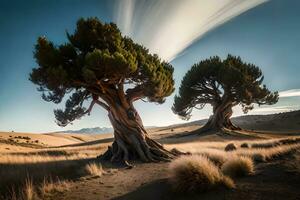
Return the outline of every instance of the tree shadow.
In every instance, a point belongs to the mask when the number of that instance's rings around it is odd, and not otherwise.
[[[160,179],[155,181],[148,184],[146,184],[133,191],[121,196],[115,198],[112,200],[155,200],[184,200],[188,199],[195,200],[201,200],[206,199],[204,200],[228,199],[229,196],[232,191],[221,186],[207,192],[198,194],[185,194],[174,191],[169,183],[167,178],[163,179]]]
[[[167,199],[165,195],[169,195],[167,194],[171,192],[170,186],[167,181],[167,179],[161,179],[144,185],[140,187],[136,190],[132,192],[125,194],[125,195],[114,198],[114,200],[142,200],[140,199],[146,200],[150,200]]]
[[[95,140],[92,141],[79,143],[75,144],[65,145],[56,147],[52,147],[52,148],[56,148],[60,147],[58,148],[69,147],[77,147],[86,146],[100,144],[106,143],[113,142],[114,138],[112,136],[111,138],[107,138],[103,139]]]
[[[57,179],[63,180],[67,179],[68,180],[75,180],[87,174],[84,170],[85,165],[90,162],[96,161],[96,159],[92,159],[88,159],[66,160],[53,161],[49,161],[34,163],[10,163],[0,164],[0,200],[2,195],[8,195],[9,191],[13,188],[20,190],[24,184],[25,180],[29,177],[36,186],[40,184],[46,179],[58,180]]]

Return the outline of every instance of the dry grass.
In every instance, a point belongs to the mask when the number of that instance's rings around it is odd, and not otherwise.
[[[223,185],[229,188],[233,188],[235,183],[229,178],[224,176],[217,166],[206,157],[197,155],[190,156],[183,156],[173,161],[170,165],[169,171],[170,173],[170,182],[175,190],[179,192],[186,193],[203,192],[209,190],[218,186]]]
[[[23,164],[28,163],[32,164],[37,163],[41,163],[57,161],[73,160],[84,159],[94,158],[99,155],[102,151],[103,150],[98,147],[84,147],[86,148],[80,147],[82,148],[64,148],[50,149],[26,152],[1,153],[0,151],[0,164]]]
[[[54,183],[51,179],[47,179],[45,178],[43,182],[40,186],[38,185],[34,185],[32,179],[32,178],[27,177],[21,191],[17,191],[17,193],[13,187],[11,191],[10,190],[9,198],[5,198],[7,199],[14,200],[28,200],[53,199],[57,199],[55,198],[51,198],[55,195],[59,195],[70,188],[71,182],[65,180],[61,182],[58,178]]]
[[[86,172],[90,175],[95,176],[100,176],[98,177],[102,176],[103,172],[104,174],[104,171],[101,164],[100,164],[93,162],[88,164],[85,167]]]
[[[65,180],[64,181],[60,181],[59,179],[55,182],[53,182],[51,178],[50,180],[44,179],[44,181],[39,189],[42,199],[49,197],[50,197],[54,194],[61,193],[65,191],[69,190],[70,186],[70,182]]]
[[[271,148],[264,148],[246,149],[240,149],[236,151],[236,155],[251,157],[254,161],[259,162],[264,162],[264,161],[273,159],[290,153],[294,151],[299,148],[300,148],[300,144],[294,144],[290,145],[284,145],[278,146]]]
[[[87,164],[107,148],[106,146],[97,144],[97,145],[52,148],[42,149],[28,149],[28,151],[10,152],[0,152],[0,194],[4,191],[7,193],[7,189],[12,185],[22,185],[29,174],[35,184],[43,182],[44,177],[60,177],[60,179],[67,179],[78,178],[86,175],[86,170],[90,175],[97,176],[102,175],[103,171],[96,163]],[[254,140],[230,141],[206,142],[196,142],[181,144],[165,145],[170,148],[176,148],[182,151],[188,151],[194,154],[205,156],[217,166],[215,167],[220,167],[231,158],[235,156],[246,156],[258,162],[270,160],[289,153],[300,147],[300,139],[299,138],[284,138],[276,139]],[[225,152],[224,149],[227,145],[234,142],[237,148],[235,151]],[[243,148],[239,147],[244,143],[247,143],[249,147],[256,147],[254,148]],[[27,191],[29,198],[31,193],[30,187],[28,186],[29,190],[25,189],[21,192]],[[18,196],[20,191],[16,190]],[[83,169],[85,169],[83,174]]]
[[[241,147],[236,149],[235,151],[225,152],[224,149],[228,144],[232,143],[231,141],[227,142],[196,142],[187,144],[171,145],[167,145],[171,148],[176,148],[181,151],[186,152],[190,152],[193,154],[204,155],[206,156],[218,165],[223,164],[228,157],[236,155],[241,156],[246,156],[251,158],[257,162],[262,162],[273,159],[279,156],[285,155],[289,153],[294,151],[295,149],[300,148],[300,137],[295,137],[291,138],[272,139],[258,140],[254,140],[234,141],[237,147],[242,145],[242,143],[244,147],[246,143],[250,147],[253,145],[261,148],[243,148]]]
[[[203,148],[205,149],[200,149],[202,150],[198,152],[200,153],[194,153],[197,155],[201,155],[205,156],[209,159],[215,164],[218,166],[221,166],[228,158],[228,154],[226,152],[219,150],[215,149]]]
[[[35,194],[35,189],[31,178],[27,177],[25,181],[25,184],[23,190],[23,199],[26,200],[31,200],[35,199],[36,193]]]
[[[3,194],[5,196],[9,196],[13,199],[13,193],[16,193],[19,197],[23,191],[19,188],[27,188],[22,186],[29,174],[35,185],[42,183],[45,177],[52,178],[60,178],[61,180],[68,179],[75,179],[86,175],[86,172],[82,170],[86,164],[92,161],[97,156],[107,148],[106,146],[101,146],[98,144],[96,145],[56,148],[38,149],[28,149],[27,151],[21,150],[23,151],[0,152],[0,200]],[[16,192],[12,192],[15,186]],[[8,190],[12,189],[12,191]],[[30,197],[29,192],[28,195]]]
[[[229,176],[232,177],[240,177],[252,174],[254,173],[254,164],[251,158],[245,157],[234,156],[233,158],[229,159],[223,164],[221,169],[224,174]]]

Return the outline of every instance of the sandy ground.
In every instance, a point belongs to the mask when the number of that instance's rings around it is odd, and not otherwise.
[[[237,189],[225,190],[221,188],[207,193],[194,196],[182,196],[171,190],[170,185],[167,180],[168,176],[167,172],[169,163],[136,163],[133,169],[116,168],[104,163],[104,167],[106,174],[101,177],[93,177],[89,176],[77,178],[72,182],[69,190],[52,197],[52,199],[94,200],[119,199],[126,199],[130,200],[139,199],[149,200],[158,199],[248,199],[300,199],[300,153],[298,150],[295,154],[269,162],[258,164],[255,169],[256,173],[252,176],[237,180]],[[148,130],[152,138],[153,138],[164,144],[167,148],[180,147],[191,147],[196,145],[200,142],[219,142],[225,144],[230,141],[258,140],[300,135],[300,111],[275,115],[242,117],[234,119],[235,123],[246,129],[255,131],[250,134],[230,135],[221,135],[217,133],[208,135],[197,135],[182,137],[186,134],[200,127],[202,123],[198,122],[184,125],[176,125],[167,127],[155,128]],[[1,159],[1,154],[20,153],[53,149],[87,149],[96,147],[99,154],[105,151],[107,147],[112,141],[112,134],[102,134],[94,135],[52,133],[50,134],[38,134],[22,133],[0,132],[0,161]]]

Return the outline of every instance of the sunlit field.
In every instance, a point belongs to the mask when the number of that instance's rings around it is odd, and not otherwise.
[[[198,190],[203,192],[212,190],[219,187],[230,188],[234,188],[238,186],[238,181],[240,177],[256,175],[256,165],[260,163],[267,163],[291,155],[300,148],[300,137],[279,137],[272,139],[235,139],[219,141],[198,140],[181,143],[179,138],[177,144],[164,144],[167,149],[175,149],[188,154],[176,159],[169,164],[161,166],[167,170],[169,174],[170,183],[175,190],[189,193],[193,193]],[[9,198],[16,199],[20,198],[27,199],[34,199],[53,198],[62,193],[67,192],[79,182],[89,177],[93,177],[101,180],[103,176],[108,176],[117,172],[113,166],[102,163],[96,157],[103,153],[111,142],[90,144],[91,142],[86,143],[78,143],[61,147],[40,147],[39,149],[29,148],[27,150],[1,152],[0,159],[1,192],[4,198],[9,199]],[[164,135],[168,136],[170,129],[176,135],[176,130],[182,130],[182,128],[178,128],[174,131],[172,127],[165,129],[156,129],[151,134],[155,137],[159,137],[164,138]],[[199,179],[194,179],[197,173],[200,173]],[[233,146],[233,149],[228,150],[227,146]],[[189,168],[194,166],[196,171]],[[209,184],[200,187],[201,184]],[[189,127],[183,129],[189,130]],[[194,180],[191,182],[186,180]]]

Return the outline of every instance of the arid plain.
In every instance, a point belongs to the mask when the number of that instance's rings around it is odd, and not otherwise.
[[[291,112],[269,115],[252,115],[234,118],[233,122],[247,130],[228,134],[221,133],[199,134],[188,134],[205,124],[205,120],[165,127],[153,128],[148,130],[151,137],[165,145],[167,149],[175,148],[183,152],[188,152],[194,156],[204,157],[216,164],[218,168],[226,174],[225,164],[235,158],[250,158],[252,167],[241,176],[229,176],[233,184],[229,187],[217,186],[202,192],[183,195],[178,188],[172,181],[174,174],[174,162],[146,163],[134,163],[134,169],[128,169],[99,161],[96,157],[105,151],[113,140],[113,134],[74,134],[54,133],[34,134],[26,133],[4,132],[0,133],[0,184],[2,199],[100,199],[217,199],[299,199],[300,173],[300,110]],[[236,149],[229,151],[225,151],[226,146],[232,142]]]

